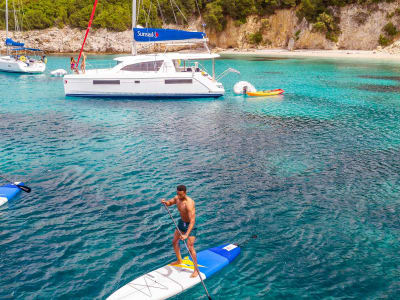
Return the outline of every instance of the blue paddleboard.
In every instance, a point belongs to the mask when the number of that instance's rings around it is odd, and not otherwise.
[[[0,186],[0,206],[11,200],[17,196],[18,196],[21,191],[20,187],[19,189],[15,184],[7,184],[7,185]],[[23,185],[25,185],[22,183],[16,183],[16,184]]]

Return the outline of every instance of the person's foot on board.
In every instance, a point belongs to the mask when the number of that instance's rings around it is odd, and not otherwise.
[[[178,261],[175,261],[169,264],[172,265],[175,266],[173,265],[178,265],[182,264],[182,261],[176,260]]]
[[[190,277],[193,278],[197,277],[199,274],[197,270],[195,270],[191,275]]]

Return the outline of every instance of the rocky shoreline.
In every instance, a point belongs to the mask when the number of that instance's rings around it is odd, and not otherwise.
[[[66,27],[62,29],[58,28],[52,28],[41,30],[37,30],[14,33],[13,31],[8,34],[14,39],[18,41],[23,41],[27,47],[43,49],[46,53],[64,54],[69,53],[75,53],[80,51],[85,33],[85,30]],[[122,32],[113,32],[106,29],[99,29],[97,30],[91,30],[85,46],[85,51],[93,53],[130,53],[132,36],[130,30]],[[5,31],[0,31],[1,40],[5,40]],[[3,52],[5,50],[5,46],[2,44],[0,48]]]

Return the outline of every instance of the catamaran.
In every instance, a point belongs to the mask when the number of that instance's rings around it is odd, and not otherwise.
[[[41,59],[33,58],[32,55],[37,57],[39,53],[43,54],[43,50],[37,49],[24,47],[24,43],[20,43],[15,41],[8,37],[8,0],[6,0],[6,10],[5,14],[6,24],[6,37],[5,44],[7,51],[6,56],[0,56],[0,71],[12,72],[21,73],[42,73],[46,70],[45,56],[43,55]]]
[[[112,68],[87,70],[83,73],[64,75],[64,88],[66,96],[120,97],[178,98],[205,97],[218,97],[223,96],[225,91],[223,85],[217,81],[230,72],[236,70],[228,69],[216,77],[215,72],[215,60],[220,55],[211,53],[207,45],[206,33],[171,29],[151,28],[136,28],[136,1],[134,0],[132,7],[132,27],[133,35],[131,56],[118,57],[114,59],[116,65]],[[176,45],[182,43],[202,43],[207,51],[206,53],[160,53],[137,55],[137,43],[159,43]],[[202,60],[212,60],[212,70],[211,74],[198,62]]]

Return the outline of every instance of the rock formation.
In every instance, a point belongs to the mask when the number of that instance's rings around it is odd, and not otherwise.
[[[207,33],[211,46],[224,49],[233,48],[244,50],[252,48],[288,48],[288,45],[292,50],[299,49],[337,49],[360,50],[375,50],[379,45],[378,41],[384,26],[390,21],[400,29],[400,13],[394,14],[395,10],[399,7],[399,1],[391,3],[372,4],[368,6],[350,5],[341,8],[336,12],[339,16],[341,33],[338,37],[338,41],[334,42],[327,39],[324,33],[313,31],[313,26],[304,19],[299,20],[296,14],[296,9],[286,9],[278,10],[272,15],[263,17],[255,16],[249,16],[245,24],[239,24],[228,17],[225,29],[221,32],[216,32],[211,29],[207,29]],[[66,27],[62,29],[54,28],[15,33],[10,33],[11,37],[25,42],[28,47],[39,47],[50,53],[70,53],[79,51],[86,30],[73,29]],[[85,52],[106,53],[129,53],[131,49],[132,34],[131,30],[120,32],[115,32],[105,29],[91,30],[85,47]],[[389,53],[399,53],[399,41],[383,50]],[[200,20],[193,20],[189,29],[201,29]],[[256,33],[261,41],[255,44],[252,38]],[[5,31],[0,31],[0,38],[4,41]],[[0,49],[4,52],[5,45],[1,44]]]

